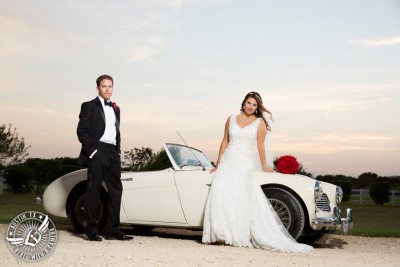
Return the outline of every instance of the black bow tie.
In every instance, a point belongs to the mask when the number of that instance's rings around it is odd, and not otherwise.
[[[104,105],[107,106],[107,105],[111,107],[112,107],[112,102],[111,101],[107,102],[108,101],[104,100]]]

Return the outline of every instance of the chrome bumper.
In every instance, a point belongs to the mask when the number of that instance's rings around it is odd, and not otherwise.
[[[340,230],[342,229],[344,234],[348,234],[346,233],[353,228],[353,222],[352,209],[350,208],[347,209],[347,214],[346,218],[341,218],[340,215],[340,210],[337,206],[333,210],[333,218],[318,218],[312,219],[311,225],[314,230],[318,230],[324,227],[335,230]]]

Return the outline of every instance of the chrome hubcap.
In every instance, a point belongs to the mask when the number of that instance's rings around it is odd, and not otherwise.
[[[278,200],[274,199],[269,199],[269,200],[271,204],[278,216],[284,226],[288,229],[291,224],[292,218],[288,207],[282,202]]]

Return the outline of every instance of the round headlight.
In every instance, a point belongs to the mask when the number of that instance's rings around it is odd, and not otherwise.
[[[337,203],[341,203],[343,196],[343,189],[342,191],[341,187],[337,186],[336,189],[336,201]]]
[[[321,183],[320,181],[316,181],[315,183],[314,190],[314,196],[315,200],[321,199],[320,198],[323,192],[322,188]]]

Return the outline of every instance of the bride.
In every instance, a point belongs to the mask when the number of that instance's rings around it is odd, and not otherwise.
[[[263,105],[261,97],[257,92],[250,92],[245,97],[242,103],[240,115],[233,115],[229,117],[225,125],[225,133],[220,147],[217,164],[210,172],[215,172],[208,198],[204,217],[202,242],[209,244],[226,244],[239,247],[253,247],[276,251],[291,252],[308,252],[314,249],[310,246],[298,243],[292,238],[280,221],[274,210],[259,186],[253,181],[253,173],[255,166],[254,147],[257,146],[260,161],[264,172],[275,172],[266,163],[264,143],[267,131],[271,128],[262,114],[267,113],[271,116],[273,115]]]

